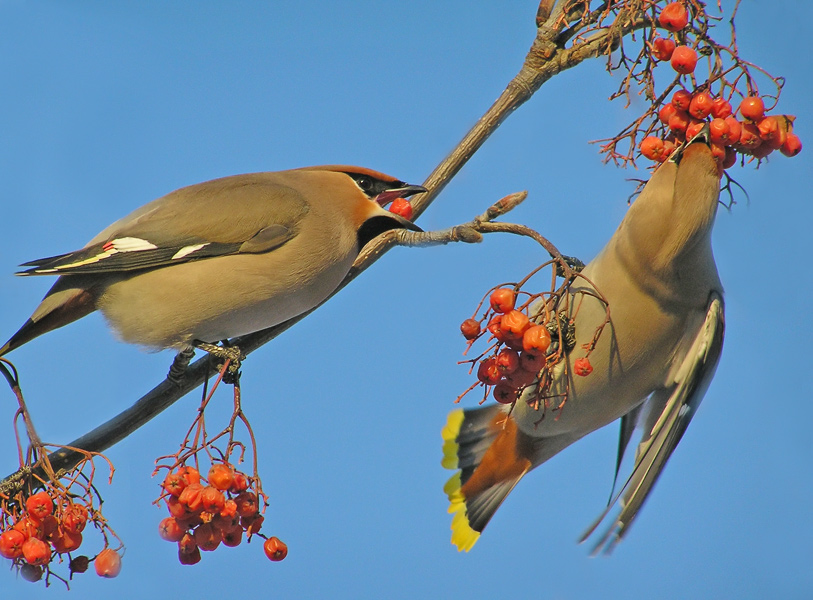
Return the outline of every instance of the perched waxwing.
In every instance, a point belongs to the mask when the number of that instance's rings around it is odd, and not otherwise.
[[[713,376],[722,349],[724,326],[723,291],[712,252],[711,233],[718,204],[720,177],[704,131],[657,169],[604,249],[584,269],[585,278],[575,280],[567,310],[575,326],[575,342],[565,361],[555,365],[549,398],[566,398],[562,409],[543,418],[544,407],[534,406],[535,386],[526,389],[511,410],[500,405],[451,412],[442,434],[444,441],[443,467],[459,470],[446,485],[452,519],[452,542],[461,550],[469,550],[504,499],[524,475],[587,434],[621,418],[621,434],[615,475],[637,424],[643,431],[631,474],[619,491],[621,511],[595,548],[609,550],[624,536],[698,407]],[[594,370],[589,376],[575,376],[574,363],[606,318],[605,305],[592,295],[575,295],[598,288],[609,303],[610,320],[589,358]],[[613,501],[583,537],[590,535],[612,508]]]
[[[372,170],[349,166],[325,166],[227,177],[179,189],[140,208],[103,230],[79,251],[25,263],[19,275],[59,275],[56,282],[29,319],[0,349],[0,356],[45,333],[99,309],[121,340],[152,349],[172,348],[183,349],[199,341],[213,343],[270,327],[311,309],[328,297],[344,278],[363,246],[379,234],[396,227],[420,231],[413,223],[382,208],[387,201],[427,190]]]

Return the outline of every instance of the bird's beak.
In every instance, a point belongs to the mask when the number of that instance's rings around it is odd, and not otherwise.
[[[427,192],[428,190],[422,186],[418,185],[405,185],[405,186],[398,188],[385,191],[378,195],[375,200],[379,205],[384,206],[398,198],[405,198],[414,194]]]
[[[702,142],[707,145],[711,145],[710,128],[709,124],[710,123],[706,122],[702,129],[690,140],[687,145],[689,145],[698,142]]]
[[[709,123],[707,122],[703,127],[692,139],[685,142],[678,148],[675,151],[670,159],[672,161],[679,164],[684,151],[691,145],[695,143],[703,143],[709,147],[711,144],[711,140]]]
[[[389,213],[387,216],[392,219],[394,219],[401,224],[403,229],[418,232],[423,232],[424,230],[411,221],[401,216],[394,213]]]

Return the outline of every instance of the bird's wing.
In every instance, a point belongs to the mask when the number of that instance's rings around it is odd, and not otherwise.
[[[634,432],[638,424],[641,414],[646,403],[642,402],[623,416],[620,420],[620,424],[619,439],[614,477],[608,504],[612,503],[620,469],[622,463],[629,443]]]
[[[283,245],[298,233],[300,223],[308,211],[308,204],[299,192],[275,180],[274,175],[259,173],[223,178],[183,188],[144,206],[107,228],[82,249],[69,253],[24,263],[20,275],[40,275],[107,274],[148,269],[231,254],[268,252]]]
[[[655,392],[649,402],[650,419],[642,440],[637,449],[632,473],[615,499],[621,498],[621,510],[612,525],[595,546],[596,551],[603,549],[608,552],[623,538],[692,419],[714,375],[722,349],[724,334],[724,307],[722,297],[713,291],[708,305],[704,322],[694,338],[688,351],[671,378],[671,384]],[[609,512],[609,506],[582,537],[582,541],[590,535]]]

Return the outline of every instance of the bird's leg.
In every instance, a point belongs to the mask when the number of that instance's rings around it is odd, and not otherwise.
[[[223,378],[224,383],[231,384],[235,384],[239,379],[239,369],[242,361],[245,357],[237,346],[230,346],[225,339],[221,345],[211,344],[197,340],[193,340],[193,347],[206,351],[210,356],[222,360],[216,369],[220,370],[223,364],[227,359],[229,362],[229,366]]]
[[[167,375],[167,379],[172,383],[179,386],[181,381],[189,364],[194,356],[194,347],[189,346],[177,354],[173,362]]]

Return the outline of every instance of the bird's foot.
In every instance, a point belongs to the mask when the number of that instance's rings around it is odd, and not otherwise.
[[[222,369],[226,361],[228,361],[228,367],[223,377],[224,383],[231,384],[236,384],[239,380],[239,370],[242,362],[246,357],[237,346],[230,346],[227,341],[222,342],[222,345],[217,345],[195,340],[193,346],[207,352],[210,356],[220,360],[218,366],[218,370]]]
[[[574,272],[579,273],[585,268],[585,264],[579,259],[575,257],[564,255],[562,257],[569,268]],[[557,265],[557,275],[561,277],[565,277],[564,269],[562,269],[561,265]]]

